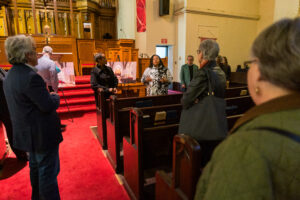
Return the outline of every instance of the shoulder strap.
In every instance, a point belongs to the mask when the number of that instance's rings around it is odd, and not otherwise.
[[[287,137],[295,141],[296,142],[300,143],[300,136],[285,130],[280,129],[271,127],[259,127],[254,129],[259,130],[266,130],[271,132],[274,133]]]
[[[212,87],[210,73],[209,69],[204,69],[205,72],[208,79],[208,95],[214,95],[213,88]]]

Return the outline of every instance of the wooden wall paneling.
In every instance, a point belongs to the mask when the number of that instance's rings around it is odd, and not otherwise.
[[[38,34],[37,22],[36,13],[35,4],[35,0],[31,0],[32,11],[32,15],[34,24],[34,33],[37,34]]]
[[[140,49],[131,49],[131,61],[132,61],[137,63],[136,67],[137,65],[136,72],[136,78],[140,78],[139,72],[140,74],[139,70],[139,66],[138,51]]]
[[[131,61],[131,48],[127,47],[120,47],[121,52],[120,59],[121,61],[125,61],[127,62]]]
[[[120,50],[120,48],[109,48],[108,51],[108,56],[107,60],[110,61],[121,61]]]
[[[77,41],[78,54],[79,64],[79,72],[81,76],[82,74],[83,68],[89,68],[93,67],[94,59],[93,54],[94,56],[95,48],[95,40],[80,39],[78,40]]]
[[[0,67],[1,67],[6,70],[10,69],[10,64],[8,62],[6,57],[4,44],[7,37],[0,37]]]

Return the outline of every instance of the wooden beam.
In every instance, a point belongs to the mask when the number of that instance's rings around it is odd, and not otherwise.
[[[18,17],[18,13],[17,4],[16,0],[13,0],[14,8],[14,17],[17,29],[15,34],[19,34],[20,32],[19,24]]]
[[[53,0],[54,6],[54,10],[55,20],[56,34],[59,35],[60,31],[58,18],[57,7],[57,1],[55,0]]]
[[[9,14],[8,9],[9,8],[5,6],[5,21],[4,19],[6,30],[6,34],[7,36],[11,36],[12,35],[11,30],[11,26]]]
[[[73,4],[72,0],[70,0],[70,10],[71,24],[71,36],[75,36],[74,25],[74,19],[73,8]]]
[[[32,10],[33,15],[34,27],[35,31],[33,32],[36,34],[38,34],[37,23],[36,13],[35,4],[35,0],[31,0]]]

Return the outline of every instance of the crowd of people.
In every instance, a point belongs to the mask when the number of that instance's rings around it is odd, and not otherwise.
[[[203,165],[204,169],[198,183],[195,199],[300,199],[299,187],[300,183],[300,160],[298,156],[300,152],[300,130],[299,126],[300,114],[300,39],[300,18],[282,20],[270,26],[258,35],[251,48],[251,60],[245,62],[248,69],[248,88],[251,96],[256,106],[248,111],[235,125],[230,132],[232,136],[226,137],[228,131],[224,129],[214,139],[208,135],[197,137],[202,133],[196,132],[192,133],[193,138],[197,139],[203,149]],[[63,140],[60,127],[60,120],[56,111],[59,105],[57,70],[55,64],[50,58],[53,51],[51,47],[44,47],[42,57],[37,59],[35,43],[31,36],[18,35],[6,38],[5,45],[7,59],[13,66],[8,73],[1,71],[0,76],[3,81],[3,89],[6,101],[0,105],[7,105],[5,116],[1,115],[1,119],[10,116],[11,121],[7,122],[13,130],[13,137],[10,141],[14,151],[19,159],[27,159],[25,151],[29,153],[30,176],[32,190],[32,199],[60,199],[57,181],[57,176],[59,172],[59,144]],[[219,44],[213,40],[206,40],[201,42],[197,51],[198,66],[194,64],[194,59],[192,55],[187,56],[187,63],[181,67],[180,73],[181,85],[183,92],[182,103],[183,111],[193,108],[209,96],[224,100],[225,94],[226,82],[230,80],[231,69],[226,57],[219,56]],[[140,82],[145,83],[148,96],[168,94],[168,87],[172,80],[172,76],[169,69],[165,66],[158,55],[153,55],[150,60],[150,65],[144,72]],[[106,59],[104,54],[100,53],[94,56],[96,64],[91,73],[91,85],[97,102],[97,93],[103,91],[107,98],[116,91],[118,80],[111,68],[106,65]],[[196,121],[201,126],[197,119],[189,119]],[[213,123],[219,123],[217,119]]]

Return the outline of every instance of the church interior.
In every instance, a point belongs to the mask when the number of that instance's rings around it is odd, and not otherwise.
[[[180,119],[182,91],[180,72],[189,55],[194,56],[194,64],[198,65],[197,52],[200,43],[207,39],[215,40],[220,46],[219,54],[226,57],[231,68],[231,74],[228,80],[225,94],[228,129],[232,128],[237,120],[249,109],[254,106],[247,87],[247,62],[250,58],[251,45],[259,33],[273,23],[281,19],[298,17],[300,13],[300,0],[294,0],[207,0],[26,0],[0,0],[0,67],[6,71],[10,70],[12,66],[6,59],[4,42],[8,37],[20,34],[29,35],[34,38],[38,57],[42,56],[43,46],[51,46],[53,50],[52,59],[60,66],[59,85],[60,106],[57,110],[62,124],[67,125],[62,134],[64,138],[60,148],[60,170],[58,181],[61,199],[96,199],[193,199],[200,174],[199,151],[196,144],[188,138],[178,134],[178,124]],[[29,163],[18,161],[9,146],[5,134],[5,127],[0,119],[0,199],[31,199],[31,190],[29,172]],[[147,96],[146,86],[142,81],[143,73],[150,63],[150,57],[155,54],[159,55],[164,65],[172,74],[172,81],[165,96]],[[94,92],[91,87],[90,78],[91,72],[95,65],[94,54],[103,53],[118,79],[117,92],[108,98],[100,91],[95,101]]]

